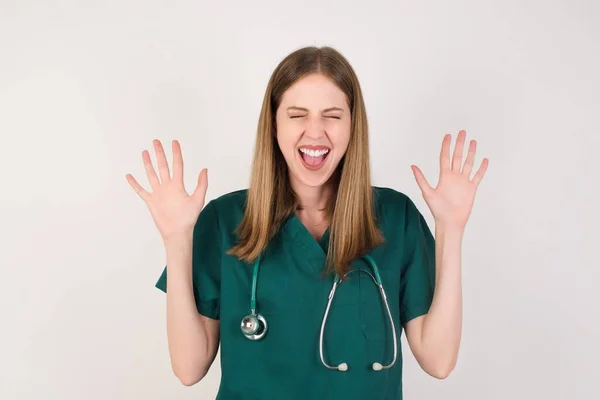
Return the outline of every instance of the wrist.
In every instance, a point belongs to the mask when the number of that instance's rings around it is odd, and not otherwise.
[[[173,250],[180,252],[181,249],[192,245],[193,239],[193,228],[192,230],[184,231],[170,236],[165,238],[163,238],[163,242],[168,253]]]
[[[439,220],[435,220],[435,226],[436,230],[437,230],[453,234],[453,235],[457,235],[462,236],[465,230],[465,226],[460,224],[447,222]]]
[[[444,222],[435,222],[435,239],[446,245],[452,246],[456,245],[460,246],[462,242],[464,235],[464,227],[459,226],[459,225],[443,223]]]

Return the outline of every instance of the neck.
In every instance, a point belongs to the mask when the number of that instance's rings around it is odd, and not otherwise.
[[[315,187],[310,187],[294,182],[290,182],[291,185],[299,201],[299,208],[307,212],[320,212],[325,211],[329,199],[333,194],[333,190],[332,186],[329,182],[321,186]]]

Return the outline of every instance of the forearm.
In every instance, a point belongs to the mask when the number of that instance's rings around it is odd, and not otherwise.
[[[445,226],[437,223],[435,227],[436,251],[436,284],[432,303],[429,313],[424,317],[421,340],[421,346],[426,362],[441,375],[446,376],[453,369],[457,359],[460,343],[462,327],[462,294],[461,271],[461,249],[463,234],[463,228]]]
[[[200,315],[197,310],[193,291],[192,270],[192,232],[187,235],[172,239],[166,244],[167,266],[167,335],[172,367],[176,376],[185,384],[192,384],[201,379],[206,372],[208,361],[208,354],[207,335]]]

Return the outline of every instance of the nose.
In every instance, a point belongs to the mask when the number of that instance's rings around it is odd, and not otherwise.
[[[325,135],[326,131],[324,122],[320,116],[314,116],[307,119],[305,130],[305,135],[309,138],[314,140],[319,139]]]

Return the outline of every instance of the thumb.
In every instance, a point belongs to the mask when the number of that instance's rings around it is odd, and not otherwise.
[[[208,183],[207,169],[205,167],[200,173],[198,177],[198,182],[196,187],[192,195],[192,196],[198,203],[204,204]]]
[[[429,195],[433,190],[434,189],[430,186],[421,170],[415,165],[411,165],[411,168],[415,177],[415,179],[422,192],[425,196]]]

